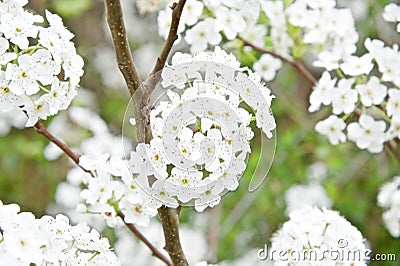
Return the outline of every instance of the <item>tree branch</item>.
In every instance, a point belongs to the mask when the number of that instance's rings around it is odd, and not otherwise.
[[[131,96],[137,91],[135,95],[134,104],[137,132],[137,141],[148,143],[152,137],[148,121],[146,112],[151,93],[161,76],[161,71],[164,66],[175,40],[178,38],[177,33],[180,19],[186,0],[181,0],[172,6],[172,18],[170,30],[165,44],[160,55],[157,60],[148,80],[147,84],[142,84],[139,78],[131,56],[124,26],[121,7],[119,0],[105,0],[107,11],[107,20],[113,37],[113,41],[119,67],[120,70],[124,76],[126,82]],[[162,206],[158,211],[163,228],[165,240],[165,249],[169,254],[174,265],[188,265],[182,249],[179,237],[178,218],[177,214],[175,210]]]
[[[37,132],[42,135],[46,138],[51,142],[60,148],[67,156],[73,160],[75,164],[81,168],[84,171],[88,173],[93,177],[94,177],[94,175],[91,171],[86,169],[79,165],[79,159],[80,155],[76,154],[64,143],[48,131],[46,127],[39,121],[34,126]]]
[[[163,228],[165,240],[165,249],[168,253],[175,266],[187,266],[188,264],[182,248],[181,246],[179,234],[179,222],[178,215],[175,209],[170,208],[163,206],[158,209],[159,217]]]
[[[161,53],[159,57],[158,57],[154,67],[150,75],[151,76],[155,74],[161,70],[164,66],[170,52],[174,43],[178,38],[178,30],[180,19],[186,0],[180,0],[177,4],[172,6],[172,16],[171,25],[166,41],[164,45]]]
[[[317,81],[315,77],[308,71],[300,61],[296,60],[291,60],[272,51],[263,48],[251,43],[239,36],[237,37],[242,41],[245,46],[248,46],[262,53],[270,54],[274,57],[279,59],[291,65],[295,68],[309,81],[313,84],[313,85],[317,83]]]
[[[124,24],[123,16],[120,1],[118,0],[105,0],[107,16],[107,21],[111,32],[114,48],[116,54],[118,66],[123,76],[128,87],[129,92],[131,96],[132,96],[140,85],[141,81],[133,61]]]
[[[124,220],[125,217],[123,213],[119,211],[118,215],[131,232],[135,234],[152,252],[152,255],[158,258],[164,262],[165,262],[165,264],[169,266],[173,266],[172,262],[165,256],[154,246],[151,243],[133,224],[127,223]]]

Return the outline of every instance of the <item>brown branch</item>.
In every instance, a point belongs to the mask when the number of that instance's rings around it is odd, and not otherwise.
[[[119,0],[105,0],[107,11],[107,19],[112,35],[119,68],[123,75],[127,84],[131,97],[136,91],[134,102],[135,116],[137,123],[137,142],[149,142],[151,138],[151,133],[147,119],[147,114],[146,112],[151,93],[161,76],[161,71],[165,64],[174,42],[178,38],[177,33],[180,19],[186,0],[180,0],[179,3],[172,6],[172,18],[170,30],[165,44],[159,57],[158,57],[147,84],[142,84],[132,60],[123,20],[121,6]],[[158,211],[163,228],[165,240],[165,249],[169,254],[174,265],[188,265],[182,249],[179,237],[178,217],[175,210],[165,207],[160,207]]]
[[[105,0],[107,16],[107,21],[111,32],[114,48],[116,55],[119,69],[122,73],[129,90],[131,97],[140,85],[141,81],[133,61],[124,24],[122,12],[121,5],[119,0]]]
[[[118,215],[123,221],[124,223],[130,231],[136,235],[152,252],[152,255],[158,258],[164,262],[165,262],[165,264],[169,266],[173,266],[172,262],[165,256],[154,246],[151,243],[134,225],[130,223],[126,223],[124,219],[125,217],[123,213],[119,211]]]
[[[84,171],[88,173],[93,177],[94,177],[94,175],[91,171],[86,169],[79,165],[79,159],[80,155],[76,154],[64,143],[48,131],[46,127],[39,121],[34,126],[37,132],[42,135],[46,138],[51,142],[60,148],[67,156],[73,160],[75,164],[81,168]]]
[[[280,55],[273,51],[268,50],[251,43],[248,41],[239,36],[237,37],[242,41],[245,46],[248,46],[262,53],[270,54],[274,57],[279,59],[291,65],[295,68],[309,81],[313,84],[313,85],[317,83],[317,79],[308,71],[300,61],[296,60],[291,60],[281,55]]]
[[[143,124],[147,122],[143,117],[143,111],[148,102],[149,96],[160,78],[162,70],[165,64],[169,54],[175,41],[179,37],[177,35],[180,19],[186,0],[181,0],[176,4],[175,2],[172,7],[173,11],[172,12],[171,25],[166,42],[159,57],[158,57],[147,84],[145,86],[141,86],[141,90],[142,98],[137,100],[142,102],[137,107],[142,116],[139,120]],[[163,228],[165,241],[165,249],[168,253],[172,261],[174,266],[186,266],[188,263],[185,256],[180,242],[179,231],[179,219],[178,214],[175,209],[168,208],[168,207],[163,206],[158,209],[159,216]],[[144,126],[138,125],[137,135],[138,141],[143,138],[147,142],[149,142],[151,138],[151,133],[148,124]],[[146,102],[143,102],[144,98]]]
[[[174,43],[178,38],[178,30],[180,19],[186,0],[180,0],[178,4],[175,4],[171,7],[173,11],[172,10],[172,15],[171,26],[165,43],[161,53],[159,57],[158,57],[154,67],[150,75],[151,76],[155,74],[161,70],[164,66],[170,52]]]
[[[163,229],[165,238],[165,249],[168,253],[175,266],[187,266],[188,264],[185,256],[181,246],[179,234],[179,222],[178,215],[175,209],[170,208],[163,206],[158,209],[158,212]]]

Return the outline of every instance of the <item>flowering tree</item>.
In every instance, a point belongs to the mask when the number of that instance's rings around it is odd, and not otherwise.
[[[394,252],[400,235],[400,189],[398,176],[383,184],[397,169],[400,162],[400,70],[400,51],[388,36],[380,37],[374,27],[365,38],[358,33],[357,22],[369,18],[360,9],[368,11],[364,1],[353,1],[354,9],[332,0],[297,0],[291,1],[227,0],[131,1],[107,0],[100,4],[89,1],[71,1],[69,6],[23,0],[0,0],[0,133],[16,144],[18,133],[10,128],[33,128],[49,142],[36,150],[51,162],[64,155],[70,159],[56,166],[52,174],[58,178],[55,190],[55,203],[47,208],[48,215],[37,218],[30,212],[23,212],[5,196],[0,203],[0,259],[7,265],[159,265],[206,265],[220,261],[221,265],[271,263],[286,265],[290,263],[363,265],[373,259],[367,251],[382,252],[380,244],[389,242],[389,252]],[[76,38],[65,26],[61,17],[47,8],[68,16],[93,12],[104,13],[106,21],[103,26],[86,29]],[[256,246],[246,246],[257,237],[254,230],[235,231],[234,227],[252,203],[263,211],[252,213],[250,227],[265,220],[270,226],[262,225]],[[400,21],[400,6],[383,1],[381,5],[372,6],[370,10],[384,9],[380,12],[391,37],[397,33],[391,26]],[[268,242],[272,251],[314,252],[315,258],[261,256],[256,250]],[[241,257],[219,251],[218,244],[228,238],[231,231],[242,245]],[[80,37],[98,38],[98,31],[104,31],[103,44],[91,49],[79,49]],[[4,143],[4,167],[18,168],[10,157],[13,153]],[[329,255],[331,251],[359,252],[363,256],[348,258]],[[276,150],[277,160],[270,173],[269,182],[264,183]],[[351,217],[351,224],[334,209]],[[84,75],[84,59],[89,65]],[[256,198],[266,192],[268,198]],[[284,133],[277,138],[280,126]]]

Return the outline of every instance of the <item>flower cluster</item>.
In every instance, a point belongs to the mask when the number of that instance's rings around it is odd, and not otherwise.
[[[257,0],[235,1],[221,0],[223,1],[206,1],[188,0],[185,6],[182,15],[179,33],[183,33],[187,27],[188,29],[184,35],[185,42],[190,45],[191,53],[198,53],[207,50],[208,45],[216,46],[223,40],[221,32],[223,32],[225,37],[229,40],[232,40],[238,36],[238,34],[242,34],[254,36],[257,40],[261,40],[266,35],[266,28],[256,24],[260,10],[260,5]],[[170,26],[171,10],[167,4],[165,9],[160,11],[158,16],[159,32],[160,35],[166,37]],[[203,8],[206,10],[207,16],[202,16],[203,12]]]
[[[136,224],[140,226],[147,226],[150,222],[150,218],[155,216],[157,213],[156,209],[147,204],[146,195],[140,188],[136,181],[131,175],[128,170],[127,161],[115,156],[111,156],[107,154],[90,154],[81,156],[78,164],[85,169],[95,173],[95,178],[88,175],[81,175],[86,177],[81,180],[86,187],[80,194],[88,206],[78,205],[78,209],[83,212],[95,213],[100,214],[104,217],[108,225],[112,227],[116,226],[119,219],[117,215],[120,211],[124,216],[124,222],[129,223]]]
[[[387,229],[393,237],[400,237],[400,176],[394,176],[393,180],[383,185],[380,189],[377,199],[378,205],[386,209],[383,215],[383,219]]]
[[[366,149],[373,153],[381,152],[386,141],[400,137],[400,114],[398,104],[400,97],[400,72],[394,67],[400,60],[400,53],[397,46],[385,47],[382,41],[366,39],[365,46],[369,52],[360,57],[352,56],[342,63],[337,70],[341,76],[339,80],[332,78],[328,71],[324,72],[321,78],[314,87],[310,97],[310,112],[319,110],[322,105],[331,105],[333,114],[324,120],[317,123],[315,127],[316,131],[327,136],[330,142],[334,145],[347,140],[354,141],[359,149]],[[360,116],[358,121],[349,123],[345,122],[353,112]],[[374,68],[373,59],[381,75],[366,77]],[[343,131],[347,127],[347,138]]]
[[[315,51],[319,58],[314,62],[315,66],[325,67],[330,70],[337,68],[340,60],[349,56],[356,51],[356,44],[358,36],[350,9],[346,8],[336,8],[336,0],[320,1],[296,0],[288,4],[283,1],[262,1],[258,0],[234,1],[230,0],[212,1],[202,1],[192,0],[187,2],[182,15],[182,22],[178,30],[180,34],[185,33],[182,38],[190,47],[191,52],[196,54],[207,49],[209,45],[216,46],[223,42],[228,42],[241,38],[261,48],[267,47],[276,53],[288,58],[294,57],[299,58],[307,51]],[[254,64],[254,69],[267,81],[272,80],[281,66],[281,61],[264,53]],[[159,34],[165,38],[170,27],[171,10],[168,5],[160,11],[158,16]]]
[[[149,144],[139,143],[130,156],[130,170],[144,189],[153,199],[154,206],[158,207],[163,204],[169,207],[177,207],[179,203],[193,202],[197,211],[203,211],[207,206],[211,207],[219,203],[222,194],[237,189],[238,180],[245,169],[247,154],[251,151],[249,140],[255,136],[250,126],[252,119],[266,136],[270,138],[275,127],[275,121],[269,109],[273,97],[269,89],[260,83],[260,77],[248,70],[246,75],[235,57],[217,47],[213,53],[202,53],[193,57],[188,54],[176,53],[172,60],[172,64],[163,70],[161,84],[164,89],[161,101],[150,103],[153,107],[150,113],[150,121],[153,137]],[[255,118],[243,107],[245,103],[255,111]],[[149,176],[156,178],[151,182],[147,181]]]
[[[28,1],[9,0],[0,2],[0,62],[1,66],[0,73],[0,111],[9,111],[15,107],[21,108],[28,117],[26,127],[32,126],[40,119],[45,119],[51,115],[57,114],[59,110],[63,110],[67,108],[74,97],[81,77],[83,73],[83,59],[76,52],[75,46],[71,41],[73,34],[65,28],[60,17],[46,10],[46,16],[49,26],[45,27],[37,25],[45,20],[42,16],[33,14],[23,9]]]
[[[272,243],[271,250],[281,251],[292,255],[285,258],[286,260],[276,261],[274,265],[288,265],[288,262],[302,263],[302,265],[315,265],[316,261],[324,265],[365,265],[364,256],[366,249],[363,237],[358,229],[335,211],[313,207],[305,207],[305,208],[291,212],[289,221],[285,222],[272,238]],[[351,257],[338,255],[338,253],[343,254],[352,254],[359,251],[360,257]],[[306,254],[316,254],[316,256],[310,257],[311,256],[303,257],[304,252],[309,252]],[[329,250],[335,250],[336,254],[330,256]],[[273,260],[280,259],[275,256]]]
[[[2,265],[30,265],[30,263],[37,265],[53,264],[54,265],[121,265],[120,261],[110,249],[110,245],[108,239],[102,238],[96,230],[92,229],[84,223],[76,225],[70,225],[69,220],[66,216],[60,214],[54,218],[50,216],[44,216],[37,220],[32,213],[26,212],[20,212],[19,206],[15,204],[5,205],[0,200],[0,254]]]

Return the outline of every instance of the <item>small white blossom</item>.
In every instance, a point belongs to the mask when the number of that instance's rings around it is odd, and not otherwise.
[[[384,99],[386,96],[387,92],[387,88],[385,85],[381,84],[378,78],[374,76],[372,76],[366,84],[359,84],[355,87],[358,92],[360,96],[361,101],[364,106],[371,106],[372,104],[377,105],[381,103]]]
[[[386,140],[386,136],[384,132],[386,128],[385,121],[376,121],[370,116],[363,113],[360,117],[359,122],[354,122],[348,125],[347,129],[348,133],[348,139],[355,142],[358,148],[362,149],[366,149],[372,153],[380,153],[383,149],[383,144]]]
[[[327,136],[329,140],[332,145],[336,145],[340,143],[341,142],[345,142],[346,140],[346,136],[343,132],[346,126],[346,123],[340,118],[334,115],[331,115],[326,119],[318,122],[315,127],[315,130],[319,133]]]

